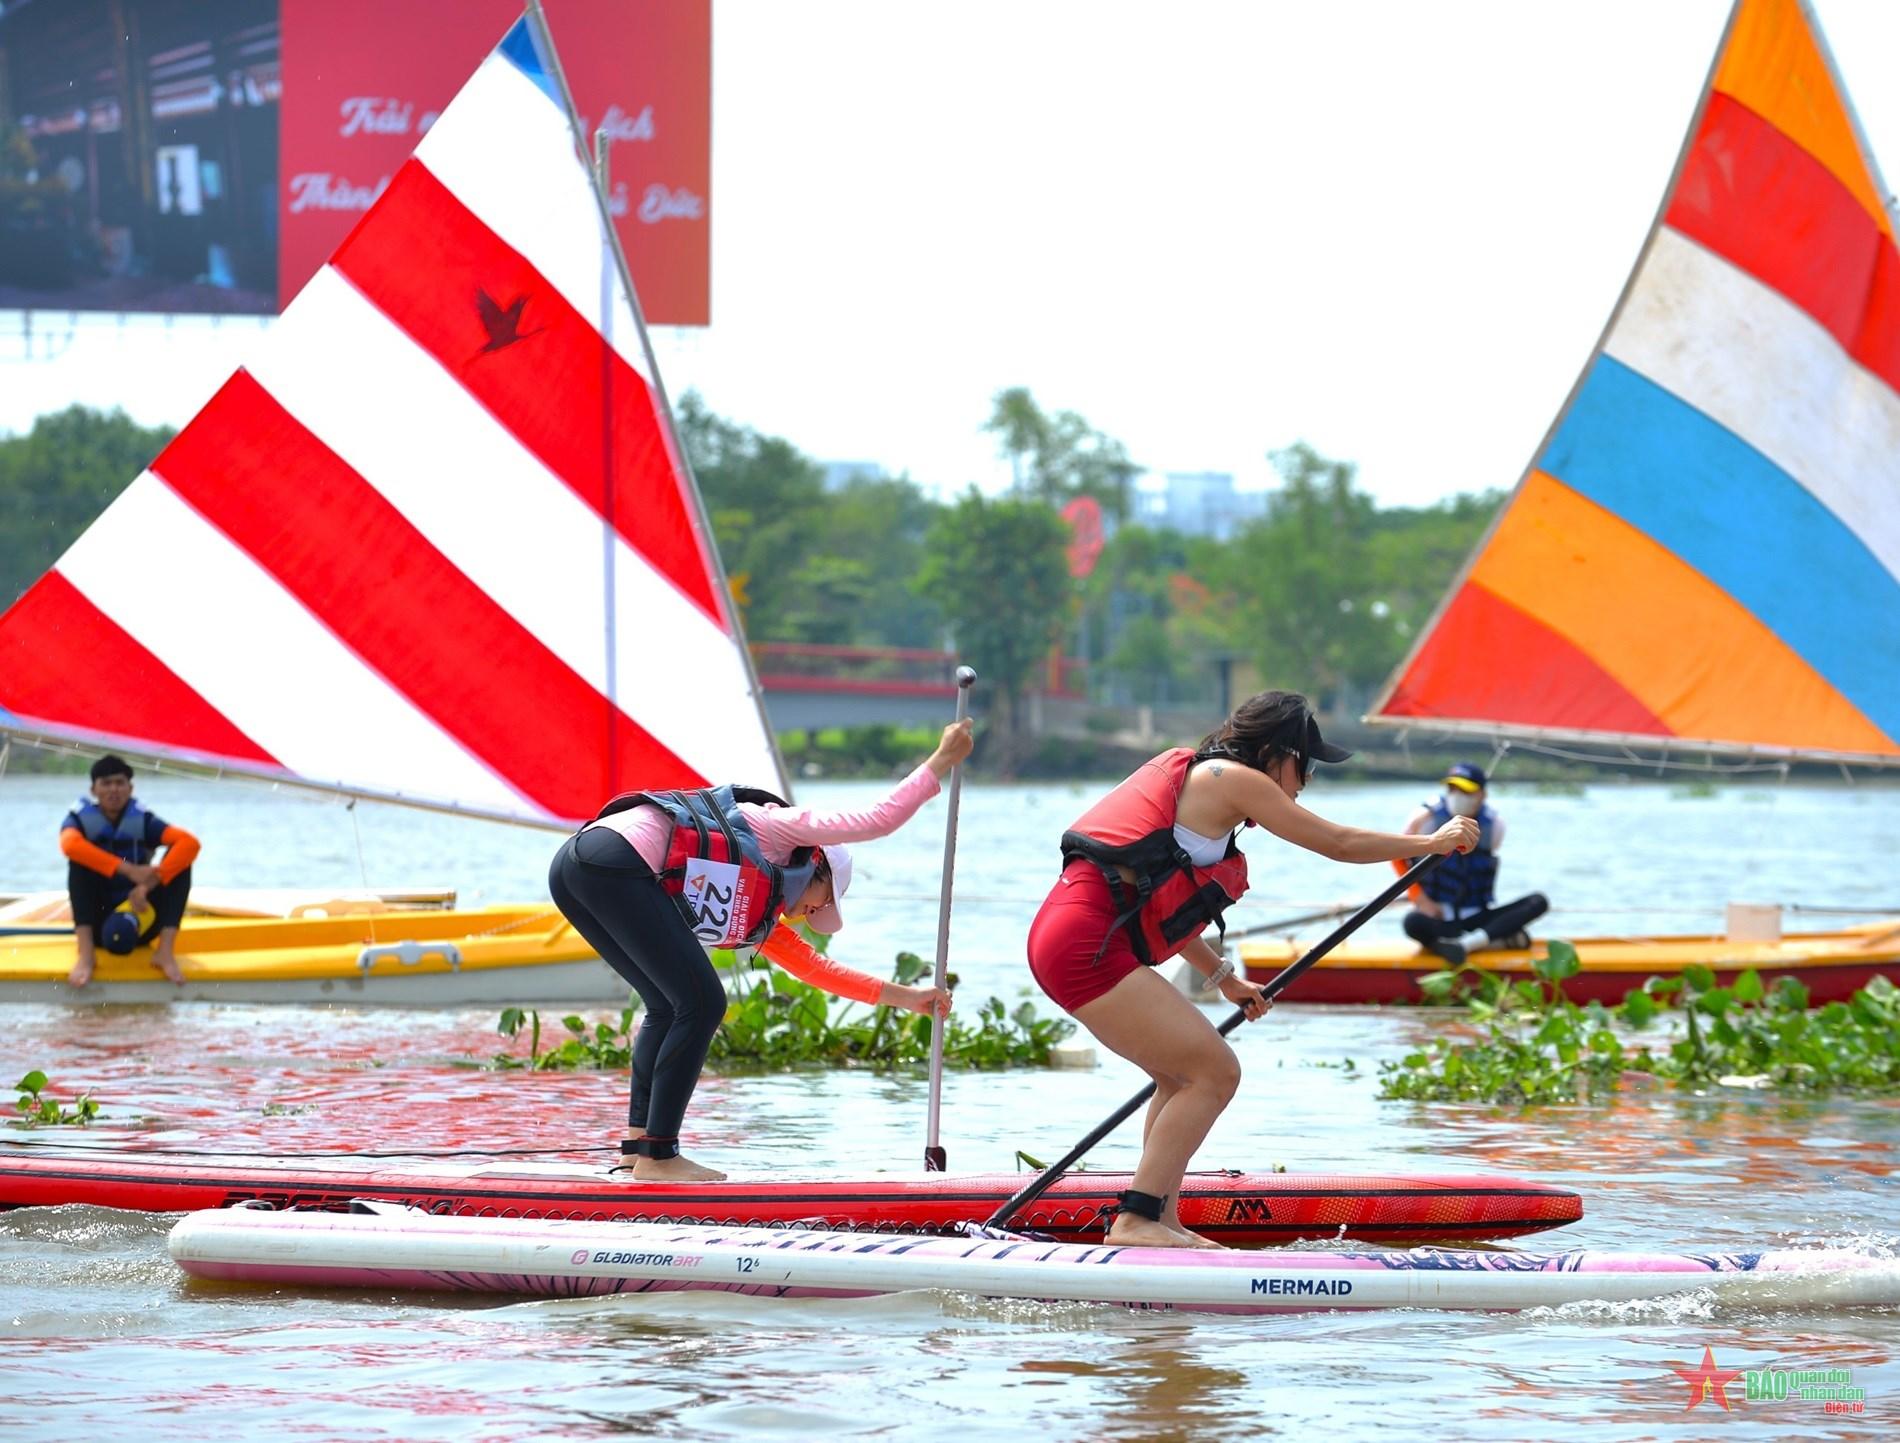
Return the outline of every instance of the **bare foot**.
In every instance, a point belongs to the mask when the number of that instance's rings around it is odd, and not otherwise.
[[[169,950],[161,949],[154,952],[153,963],[167,979],[177,985],[182,985],[185,980],[177,960]]]
[[[1186,1240],[1186,1246],[1201,1249],[1215,1249],[1226,1250],[1226,1246],[1189,1229],[1183,1224],[1176,1208],[1171,1205],[1164,1210],[1162,1224]]]
[[[67,980],[73,987],[84,987],[91,981],[95,967],[95,957],[85,956],[78,959],[68,973]]]
[[[1112,1246],[1168,1248],[1213,1248],[1219,1246],[1190,1233],[1179,1232],[1158,1221],[1123,1213],[1116,1217],[1107,1234],[1107,1242]]]
[[[633,1160],[632,1174],[635,1181],[677,1182],[710,1182],[726,1180],[725,1173],[695,1162],[683,1156],[661,1159],[641,1156]]]
[[[1198,1249],[1226,1250],[1226,1246],[1193,1231],[1180,1224],[1178,1220],[1168,1225],[1176,1234],[1187,1241],[1185,1245]]]

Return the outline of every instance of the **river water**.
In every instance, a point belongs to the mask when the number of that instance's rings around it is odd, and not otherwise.
[[[521,1439],[607,1436],[1152,1439],[1272,1436],[1626,1439],[1894,1437],[1900,1418],[1900,1313],[1760,1313],[1703,1299],[1498,1316],[1404,1313],[1213,1319],[919,1294],[850,1303],[682,1295],[553,1303],[228,1289],[188,1283],[164,1255],[169,1218],[68,1206],[0,1215],[0,1437]],[[1828,1242],[1900,1249],[1900,1103],[1866,1100],[1796,1103],[1750,1093],[1629,1093],[1610,1105],[1521,1110],[1379,1102],[1375,1068],[1445,1023],[1431,1011],[1283,1007],[1239,1037],[1243,1090],[1202,1153],[1202,1165],[1332,1171],[1507,1172],[1573,1186],[1586,1198],[1583,1222],[1518,1247],[1728,1250]],[[105,1106],[89,1131],[7,1132],[1,1144],[268,1152],[590,1148],[603,1165],[625,1106],[620,1077],[477,1071],[466,1064],[500,1049],[493,1012],[193,1006],[0,1009],[0,1074],[43,1068],[61,1097],[90,1088]],[[1510,823],[1504,886],[1548,891],[1560,907],[1548,935],[1716,927],[1726,900],[1899,906],[1900,792],[1857,787],[1727,789],[1714,796],[1635,785],[1497,795]],[[467,902],[543,898],[549,835],[251,787],[143,778],[142,799],[204,840],[203,886],[456,885]],[[706,1078],[687,1124],[694,1154],[737,1171],[914,1170],[920,1158],[926,1089],[922,1076],[806,1072]],[[952,956],[966,998],[1022,993],[1021,939],[1054,863],[1054,839],[1098,787],[965,788]],[[944,1136],[954,1170],[1012,1170],[1017,1149],[1055,1155],[1139,1086],[1140,1076],[1110,1056],[1096,1070],[950,1076]],[[839,955],[871,971],[933,946],[944,804],[937,800],[899,836],[862,848]],[[1709,1348],[1719,1368],[1846,1368],[1866,1396],[1859,1418],[1789,1401],[1696,1405],[1674,1368],[1695,1368]],[[36,777],[0,780],[0,882],[23,890],[61,885],[54,835],[74,782]],[[1255,894],[1235,924],[1376,892],[1390,873],[1330,864],[1254,834]],[[1316,810],[1357,824],[1397,826],[1421,788],[1320,784],[1305,798]],[[870,784],[808,782],[800,798],[820,805],[873,796]],[[1100,1146],[1093,1163],[1131,1165],[1132,1131]]]

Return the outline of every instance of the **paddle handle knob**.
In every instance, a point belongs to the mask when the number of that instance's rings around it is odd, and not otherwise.
[[[973,668],[966,665],[956,668],[955,678],[957,686],[961,689],[967,689],[973,686],[977,679],[977,674]]]

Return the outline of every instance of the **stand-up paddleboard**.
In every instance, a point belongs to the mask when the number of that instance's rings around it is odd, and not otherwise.
[[[191,1211],[259,1199],[280,1208],[344,1210],[357,1198],[400,1204],[438,1215],[876,1229],[897,1232],[941,1232],[985,1219],[1022,1185],[1018,1175],[880,1174],[856,1178],[769,1176],[708,1184],[637,1183],[601,1170],[557,1164],[390,1162],[359,1158],[297,1159],[61,1151],[34,1146],[0,1151],[0,1208],[84,1203],[142,1211]],[[1393,1242],[1499,1239],[1523,1235],[1577,1221],[1582,1201],[1573,1191],[1505,1177],[1469,1176],[1420,1177],[1207,1172],[1187,1176],[1179,1207],[1185,1224],[1238,1247],[1339,1236]],[[1067,1176],[1017,1218],[1014,1225],[1069,1241],[1099,1241],[1117,1193],[1131,1185],[1131,1174],[1088,1171]]]
[[[183,1270],[200,1278],[294,1286],[466,1291],[557,1297],[695,1290],[775,1297],[867,1297],[925,1288],[998,1298],[1089,1301],[1140,1307],[1242,1314],[1393,1307],[1492,1310],[1649,1298],[1706,1289],[1754,1307],[1852,1307],[1900,1304],[1900,1262],[1832,1249],[1686,1256],[1576,1252],[1550,1255],[1432,1250],[1285,1252],[1159,1250],[1009,1240],[442,1217],[376,1205],[362,1215],[275,1212],[252,1206],[190,1214],[171,1230],[168,1250]]]

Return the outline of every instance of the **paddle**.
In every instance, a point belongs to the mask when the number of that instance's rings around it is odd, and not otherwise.
[[[948,794],[948,813],[933,986],[940,989],[946,986],[952,887],[960,796],[961,764],[952,768]],[[924,1161],[925,1171],[944,1172],[948,1164],[945,1150],[939,1143],[946,1018],[933,1010],[932,1016],[927,1133]],[[970,689],[977,679],[974,669],[961,665],[956,672],[958,694],[956,721],[960,724],[968,715]]]
[[[1263,994],[1271,1000],[1366,922],[1443,861],[1443,854],[1434,854],[1421,859],[1296,962],[1291,963],[1262,988]],[[1152,1081],[1089,1133],[1063,1157],[1005,1203],[987,1221],[987,1227],[1006,1227],[1010,1219],[1054,1184],[1080,1158],[1151,1099],[1155,1090]],[[1247,1018],[1244,1010],[1237,1008],[1217,1029],[1220,1035],[1227,1036]]]
[[[1259,935],[1284,932],[1316,922],[1328,920],[1341,916],[1352,910],[1349,904],[1341,903],[1319,910],[1227,932],[1223,940],[1228,943]]]

